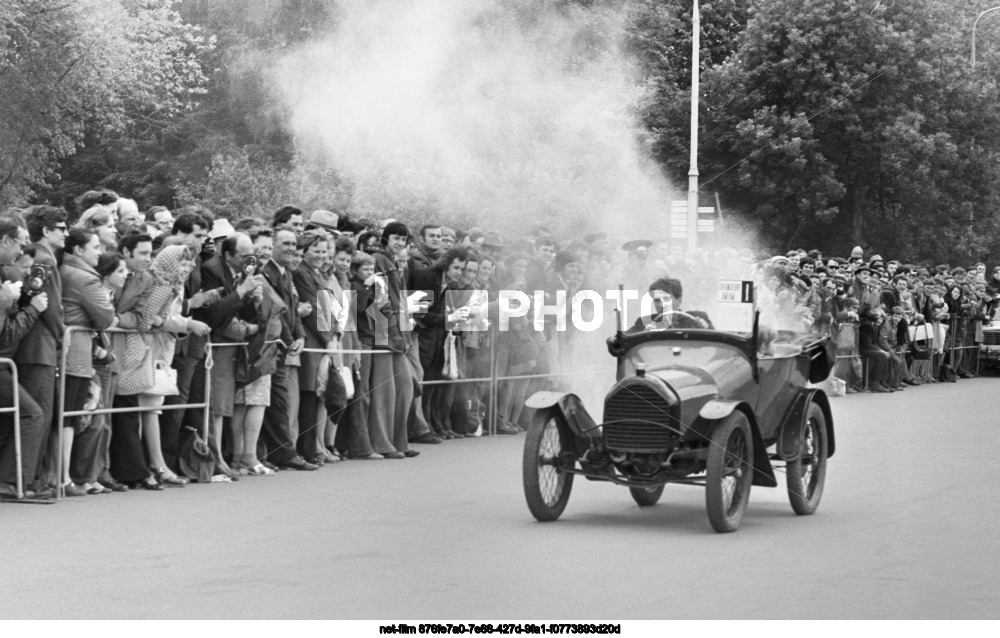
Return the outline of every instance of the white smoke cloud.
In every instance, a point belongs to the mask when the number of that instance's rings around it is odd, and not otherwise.
[[[430,217],[467,221],[508,231],[523,230],[526,223],[545,222],[556,230],[620,230],[624,224],[641,224],[644,231],[665,236],[671,189],[641,149],[641,131],[633,109],[644,94],[621,44],[625,20],[620,12],[569,5],[558,7],[534,0],[343,0],[330,34],[288,54],[279,62],[275,75],[299,156],[304,162],[331,165],[352,189],[351,212],[378,217],[399,216],[412,223]],[[660,228],[649,227],[650,220],[660,220]]]

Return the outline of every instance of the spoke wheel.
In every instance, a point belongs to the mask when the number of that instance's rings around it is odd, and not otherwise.
[[[635,487],[629,488],[632,497],[637,504],[641,507],[646,507],[655,505],[661,497],[664,491],[665,485],[647,488],[639,488]]]
[[[827,461],[827,426],[824,414],[819,405],[812,403],[809,407],[806,424],[802,435],[799,458],[795,461],[788,462],[786,469],[786,482],[790,504],[797,515],[812,515],[818,507],[823,493]]]
[[[526,435],[522,466],[524,491],[528,507],[534,517],[540,521],[554,521],[562,514],[570,496],[574,475],[563,471],[556,465],[560,455],[572,448],[572,435],[557,408],[551,408],[539,414]]]
[[[737,409],[713,429],[707,460],[706,481],[706,506],[709,519],[714,530],[721,533],[732,532],[739,528],[748,501],[753,475],[753,445],[750,426],[746,416]]]

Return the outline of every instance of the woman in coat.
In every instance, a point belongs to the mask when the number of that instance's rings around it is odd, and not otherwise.
[[[93,332],[105,330],[117,324],[115,310],[108,292],[103,288],[96,268],[101,252],[100,240],[94,232],[81,228],[73,228],[67,234],[60,274],[63,285],[63,304],[66,326],[84,328],[72,333],[68,344],[64,344],[66,355],[64,407],[67,412],[81,410],[87,401],[95,374],[92,358]],[[97,483],[97,459],[99,451],[104,442],[100,429],[76,417],[64,419],[62,483],[68,496],[83,496],[86,492],[85,485]]]
[[[142,431],[147,455],[153,474],[159,481],[175,485],[184,481],[168,468],[162,453],[159,418],[165,395],[154,388],[157,372],[156,368],[168,370],[173,356],[177,333],[187,333],[203,336],[209,335],[210,327],[204,323],[181,315],[183,287],[195,265],[195,251],[188,244],[179,243],[163,246],[150,267],[152,282],[136,329],[147,333],[150,355],[144,359],[142,374],[123,375],[119,382],[118,395],[138,395],[138,406],[155,409],[142,413]],[[145,488],[149,483],[140,486]]]
[[[319,299],[321,290],[324,297],[330,293],[326,279],[319,272],[327,260],[329,251],[329,241],[325,232],[314,230],[305,234],[298,245],[303,254],[303,262],[293,273],[293,281],[301,302],[310,306],[309,313],[302,317],[306,349],[333,350],[336,346],[333,337],[332,317],[329,313],[329,299],[324,299],[322,311]],[[302,352],[299,370],[299,434],[296,446],[298,454],[312,464],[323,464],[328,458],[315,430],[325,432],[327,413],[325,403],[317,393],[317,380],[322,364],[329,370],[329,356],[322,353]]]

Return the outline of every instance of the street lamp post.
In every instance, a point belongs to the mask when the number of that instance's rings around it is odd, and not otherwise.
[[[698,192],[698,182],[699,174],[697,166],[698,131],[699,78],[700,28],[700,12],[698,0],[694,0],[692,18],[692,56],[691,89],[690,157],[687,214],[687,249],[692,252],[697,246],[697,228],[699,199]]]
[[[974,22],[972,33],[971,54],[971,67],[974,68],[976,61],[976,28],[981,18],[990,13],[995,11],[1000,10],[1000,5],[983,11],[979,14]]]

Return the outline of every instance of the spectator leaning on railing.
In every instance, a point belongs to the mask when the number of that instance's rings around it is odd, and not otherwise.
[[[21,384],[43,411],[44,440],[51,438],[54,447],[56,438],[49,435],[55,412],[55,393],[58,364],[58,354],[64,331],[64,318],[62,301],[62,285],[57,256],[61,256],[68,230],[66,212],[59,208],[48,206],[35,206],[30,209],[25,218],[31,243],[29,247],[35,250],[34,263],[45,268],[45,276],[42,291],[50,301],[38,320],[22,338],[15,356]],[[55,482],[54,465],[56,450],[47,455],[49,446],[43,441],[36,459],[36,476],[28,477],[36,494],[46,496],[52,491],[47,485]],[[45,470],[46,460],[50,461],[50,468]]]
[[[42,292],[32,297],[28,303],[23,304],[20,287],[16,285],[22,281],[23,274],[15,263],[28,241],[28,232],[18,221],[9,217],[0,217],[0,318],[0,357],[13,358],[21,340],[32,328],[49,305],[47,293]],[[34,480],[40,451],[47,431],[43,410],[21,384],[14,388],[12,373],[6,365],[0,368],[0,407],[13,407],[14,392],[17,392],[20,409],[22,468],[22,483]],[[0,498],[18,497],[17,488],[18,479],[15,457],[15,444],[12,414],[0,414]]]

